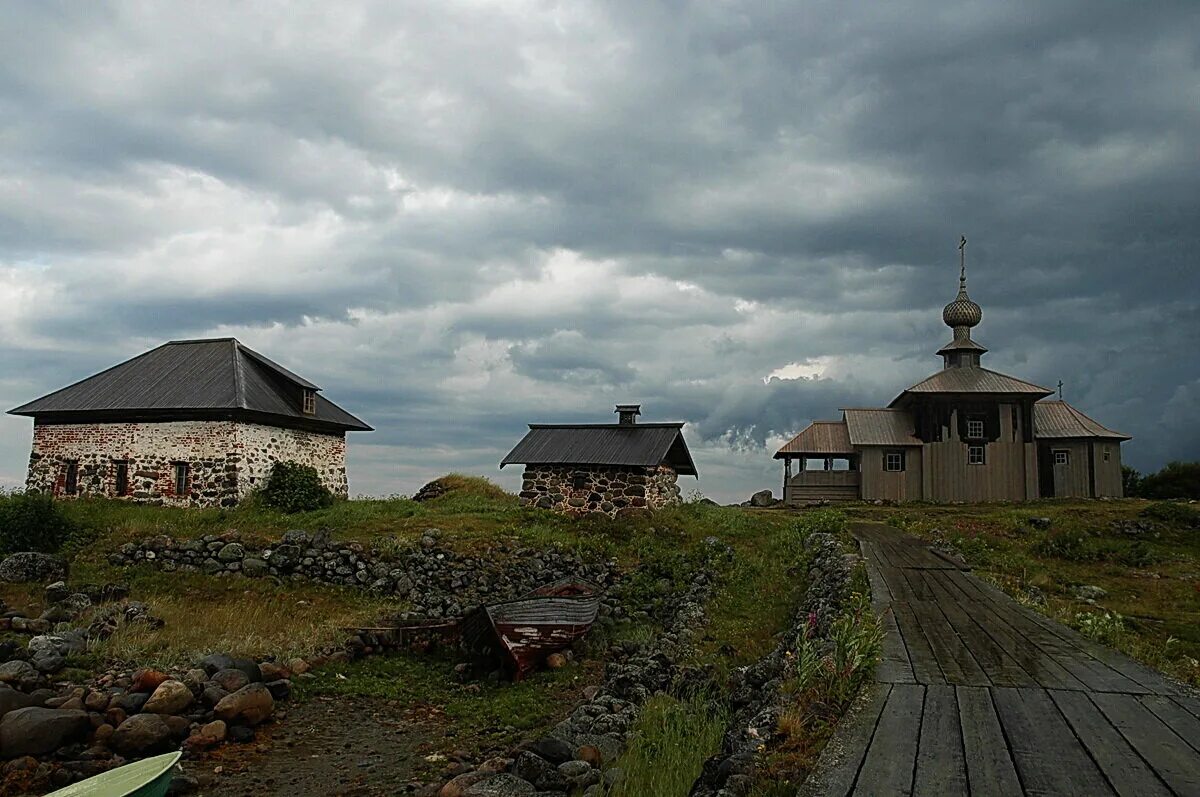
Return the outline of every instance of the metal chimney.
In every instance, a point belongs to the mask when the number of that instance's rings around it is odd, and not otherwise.
[[[640,415],[640,405],[636,404],[617,404],[615,411],[619,416],[619,425],[624,426],[632,426],[636,424],[636,416]]]

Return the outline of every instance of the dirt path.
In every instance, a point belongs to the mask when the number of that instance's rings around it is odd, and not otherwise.
[[[805,794],[959,794],[1200,795],[1200,702],[1157,673],[1022,606],[914,538],[882,524],[857,523],[851,527],[866,560],[874,605],[885,626],[884,655],[873,687],[856,719],[842,725],[805,790]]]
[[[359,797],[402,794],[412,778],[419,747],[428,737],[428,729],[404,711],[402,706],[390,701],[341,698],[316,698],[292,706],[284,722],[260,734],[260,740],[248,748],[226,747],[227,753],[184,765],[193,775],[220,769],[212,785],[201,788],[198,793],[204,797],[256,797],[312,795],[352,795]]]

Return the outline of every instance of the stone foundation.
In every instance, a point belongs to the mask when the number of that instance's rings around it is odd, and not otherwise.
[[[179,506],[232,506],[262,484],[276,461],[293,461],[316,468],[325,486],[338,496],[348,495],[344,435],[323,434],[299,430],[230,421],[190,421],[151,423],[35,424],[26,489],[65,498],[94,496]],[[175,464],[188,464],[187,490],[176,492]],[[124,494],[117,494],[117,462],[127,462],[128,483]],[[76,492],[67,494],[68,463],[76,462]]]
[[[519,496],[522,504],[573,514],[599,512],[615,516],[621,509],[655,509],[681,502],[676,472],[671,467],[661,466],[656,468],[638,467],[560,466],[532,465],[526,467]]]

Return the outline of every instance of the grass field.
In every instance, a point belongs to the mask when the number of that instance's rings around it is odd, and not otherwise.
[[[1185,504],[1131,499],[1119,501],[1044,501],[1018,505],[907,505],[899,507],[858,506],[847,510],[856,517],[890,523],[925,538],[944,540],[960,550],[978,574],[997,584],[1016,599],[1185,682],[1200,686],[1200,509]],[[1092,602],[1083,599],[1080,587],[1097,586],[1106,593]],[[1038,528],[1041,518],[1049,519],[1046,528]]]

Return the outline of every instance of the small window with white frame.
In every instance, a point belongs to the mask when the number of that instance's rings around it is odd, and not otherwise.
[[[1054,464],[1057,465],[1069,465],[1069,450],[1053,450]]]
[[[1103,461],[1110,461],[1110,446],[1106,445],[1103,448]]]
[[[303,413],[310,415],[316,415],[316,391],[309,389],[305,389],[303,395]]]
[[[967,454],[968,454],[967,460],[969,465],[985,465],[985,447],[980,445],[968,446]]]
[[[983,419],[973,418],[967,419],[967,435],[969,439],[980,439],[984,437],[985,429],[985,425]]]
[[[900,472],[904,471],[904,453],[901,451],[887,451],[884,455],[884,470],[887,472]]]

